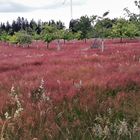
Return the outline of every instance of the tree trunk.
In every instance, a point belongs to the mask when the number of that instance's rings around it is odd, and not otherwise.
[[[60,41],[58,38],[57,43],[57,50],[60,51],[61,50]]]
[[[65,45],[66,41],[64,38],[64,43]]]
[[[101,47],[101,51],[104,52],[104,39],[102,37]]]
[[[120,41],[121,44],[123,42],[123,38],[121,36]]]
[[[85,43],[87,42],[86,38],[84,39]]]
[[[49,43],[47,41],[47,49],[49,49]]]

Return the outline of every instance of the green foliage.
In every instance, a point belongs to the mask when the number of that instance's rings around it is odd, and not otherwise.
[[[97,20],[95,25],[94,28],[95,34],[94,32],[94,37],[98,37],[102,38],[107,37],[111,27],[112,27],[112,23],[113,24],[111,19],[107,18],[104,18],[110,13],[108,11],[104,13],[101,17],[99,16],[97,16]]]
[[[55,39],[54,32],[58,29],[56,27],[45,25],[43,28],[42,33],[41,31],[41,35],[44,41],[47,42],[47,49],[49,47],[49,43]]]
[[[53,34],[54,38],[55,39],[59,39],[57,40],[62,39],[63,39],[63,36],[64,32],[65,31],[56,29]]]
[[[89,18],[90,17],[84,16],[83,15],[80,19],[79,24],[79,31],[81,31],[81,39],[88,38],[87,35],[88,33],[91,29],[91,22]]]
[[[18,43],[22,45],[25,44],[31,44],[32,42],[32,37],[25,32],[17,32],[15,35],[17,40],[17,44]]]
[[[78,39],[78,40],[82,39],[82,32],[80,31],[76,32],[78,33],[74,33],[74,38]],[[87,37],[88,37],[88,36],[87,35]]]
[[[50,43],[54,38],[52,34],[46,34],[44,37],[44,41],[48,43]]]
[[[122,39],[123,38],[124,38],[128,37],[133,38],[137,35],[138,31],[138,29],[136,25],[135,24],[124,19],[118,19],[116,24],[113,25],[112,32],[112,37],[118,37]]]
[[[44,36],[47,34],[52,34],[58,29],[54,26],[44,25],[42,29],[41,35]]]
[[[112,32],[112,36],[115,37],[120,37],[121,38],[126,37],[126,31],[127,27],[126,29],[127,23],[128,22],[124,19],[119,19],[115,25],[113,25]]]
[[[131,23],[128,23],[126,29],[127,27],[127,32],[126,33],[127,37],[133,38],[137,36],[139,31],[138,30],[137,26],[133,23],[129,22]]]
[[[63,34],[63,39],[66,40],[72,40],[73,38],[73,33],[71,31],[67,30],[65,30]]]
[[[18,42],[17,36],[15,35],[9,37],[9,42],[13,44],[17,44]]]
[[[102,17],[104,18],[105,17],[109,14],[109,11],[108,11],[104,13]]]
[[[34,40],[41,40],[41,35],[35,34],[33,37]]]
[[[70,24],[70,28],[73,33],[81,32],[80,33],[80,37],[79,35],[80,39],[81,39],[88,38],[88,36],[87,36],[89,31],[91,30],[91,21],[89,17],[87,16],[80,16],[82,17],[78,20],[71,20]]]
[[[3,41],[9,41],[9,35],[6,33],[4,33],[0,35],[0,40]]]

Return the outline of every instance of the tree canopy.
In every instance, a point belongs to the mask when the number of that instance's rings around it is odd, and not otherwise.
[[[138,14],[130,11],[128,8],[124,8],[124,11],[126,15],[126,18],[117,18],[111,19],[106,16],[109,14],[109,11],[106,12],[101,15],[103,16],[93,15],[89,17],[87,15],[83,16],[82,16],[78,19],[72,19],[69,24],[69,28],[67,29],[62,21],[57,21],[51,20],[47,22],[37,21],[37,22],[33,19],[29,21],[25,18],[21,17],[18,17],[17,20],[13,20],[11,24],[9,22],[3,23],[0,24],[0,40],[3,41],[7,41],[11,43],[18,43],[22,44],[27,43],[31,43],[31,40],[43,40],[47,43],[47,47],[51,41],[56,40],[64,39],[64,43],[66,39],[67,40],[78,39],[97,38],[115,38],[113,37],[121,38],[121,42],[123,38],[132,38],[139,37],[140,35],[140,1],[135,0],[134,3],[139,12]]]

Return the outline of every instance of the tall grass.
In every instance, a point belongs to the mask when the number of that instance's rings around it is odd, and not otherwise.
[[[140,66],[139,59],[140,55],[139,42],[133,42],[121,44],[115,43],[111,41],[105,41],[106,48],[103,53],[97,49],[89,50],[90,43],[89,41],[86,45],[79,42],[65,44],[59,52],[55,50],[55,44],[51,44],[52,50],[51,49],[47,51],[42,48],[37,48],[32,47],[28,50],[19,48],[14,48],[6,46],[0,46],[0,128],[0,140],[82,140],[140,140],[140,72],[139,70]]]

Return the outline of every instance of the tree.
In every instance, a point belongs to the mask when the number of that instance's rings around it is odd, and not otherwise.
[[[45,34],[44,39],[45,42],[47,42],[47,50],[49,47],[49,45],[52,40],[53,42],[53,38],[54,39],[52,34]]]
[[[9,36],[9,43],[16,44],[18,43],[18,39],[16,35],[12,35],[14,36]]]
[[[125,32],[126,34],[126,29],[127,21],[126,20],[121,18],[122,19],[118,19],[116,24],[113,25],[112,32],[112,37],[119,37],[120,38],[120,42],[122,42],[122,39],[127,36],[126,35]]]
[[[47,25],[44,25],[42,29],[41,35],[43,40],[46,42],[47,42],[47,50],[49,47],[50,42],[54,40],[55,38],[54,34],[56,31],[56,27]]]
[[[11,28],[10,23],[7,21],[5,29],[8,34],[9,32],[9,31]]]
[[[128,8],[124,8],[124,10],[126,13],[126,15],[129,19],[129,21],[136,23],[139,21],[139,15],[136,14],[131,12]]]
[[[93,37],[95,38],[104,37],[104,38],[112,36],[111,35],[111,30],[116,21],[115,19],[104,18],[103,20],[97,20],[97,21],[94,27],[93,28],[94,32],[93,30]]]
[[[95,26],[96,31],[97,35],[97,37],[100,37],[101,39],[101,50],[103,53],[104,49],[104,39],[106,31],[106,29],[112,27],[112,24],[109,22],[104,22],[108,20],[105,18],[109,13],[109,11],[105,12],[101,17],[99,15],[97,18],[97,22]]]
[[[4,30],[0,36],[0,40],[5,42],[9,41],[9,36]]]
[[[138,29],[137,25],[131,22],[128,22],[126,28],[126,36],[132,39],[132,38],[136,38],[135,37],[140,35],[139,29]]]
[[[135,38],[133,37],[137,36],[138,32],[138,27],[132,22],[128,21],[125,19],[119,18],[121,19],[118,19],[116,24],[113,25],[112,30],[112,37],[119,37],[120,38],[120,42],[124,41],[123,40],[123,38],[128,38],[126,37]]]
[[[15,35],[17,40],[16,41],[18,44],[24,46],[22,47],[28,46],[28,48],[30,43],[31,45],[32,41],[32,37],[25,32],[21,31],[23,32],[19,32],[15,33]]]
[[[81,32],[80,38],[83,39],[85,39],[85,43],[86,41],[86,40],[88,37],[88,33],[91,29],[92,28],[91,25],[91,21],[89,17],[87,16],[81,16],[80,19],[75,20],[71,20],[70,22],[69,29],[74,33]]]
[[[65,30],[64,30],[62,35],[62,39],[64,39],[64,44],[67,39],[68,41],[73,39],[74,37],[73,32],[68,30],[69,29]]]
[[[57,49],[59,52],[60,48],[61,50],[60,39],[64,39],[63,38],[64,31],[62,30],[60,30],[56,28],[56,29],[53,34],[54,35],[54,39],[58,40],[57,41]]]
[[[91,29],[91,22],[89,17],[87,16],[82,16],[79,21],[79,31],[81,31],[81,39],[85,39],[85,43],[86,41],[86,40],[88,37],[88,33]]]
[[[79,28],[79,19],[74,19],[76,20],[72,19],[69,24],[69,30],[73,32],[78,32]]]
[[[137,7],[139,11],[139,20],[140,18],[140,0],[139,1],[135,0],[134,2]]]

